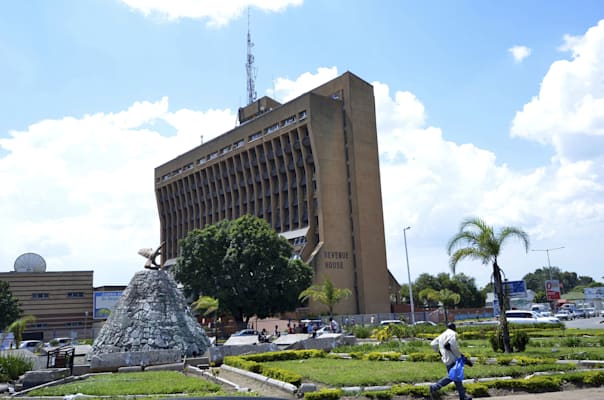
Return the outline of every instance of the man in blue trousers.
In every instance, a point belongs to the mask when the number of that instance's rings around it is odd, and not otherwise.
[[[445,331],[431,342],[431,347],[436,351],[440,353],[441,358],[447,369],[447,375],[434,384],[430,386],[430,395],[432,400],[437,399],[436,394],[438,390],[452,382],[454,382],[459,395],[459,400],[472,400],[471,397],[466,397],[465,391],[462,381],[454,381],[449,378],[448,373],[450,369],[454,366],[457,359],[463,357],[457,342],[457,335],[455,323],[449,323]],[[468,365],[472,364],[468,360]]]

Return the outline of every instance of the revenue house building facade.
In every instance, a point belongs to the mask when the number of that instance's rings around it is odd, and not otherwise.
[[[155,169],[155,188],[161,231],[161,240],[165,242],[165,259],[170,264],[179,254],[178,241],[193,229],[249,214],[265,219],[277,232],[289,240],[300,257],[314,268],[314,279],[317,284],[328,276],[337,287],[349,288],[353,295],[335,308],[339,314],[390,312],[389,289],[389,276],[386,259],[373,86],[348,71],[342,75],[284,104],[265,97],[239,110],[239,126],[179,156]]]

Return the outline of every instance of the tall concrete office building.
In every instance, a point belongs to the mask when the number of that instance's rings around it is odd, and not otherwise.
[[[374,97],[372,86],[349,71],[333,80],[284,104],[264,96],[239,110],[239,126],[179,156],[155,169],[155,188],[161,228],[161,240],[166,242],[165,256],[169,264],[179,255],[178,241],[193,229],[249,214],[265,219],[275,230],[290,241],[301,258],[313,267],[315,283],[320,283],[328,276],[337,287],[350,289],[353,295],[335,308],[339,314],[390,312],[389,277],[386,259]]]

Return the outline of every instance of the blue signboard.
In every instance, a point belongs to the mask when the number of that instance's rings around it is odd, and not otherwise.
[[[526,285],[525,281],[521,280],[522,281],[507,281],[503,282],[505,292],[509,298],[522,298],[527,296],[527,292]]]
[[[116,291],[112,292],[94,292],[93,319],[106,319],[110,314],[119,300],[122,294],[122,291]]]

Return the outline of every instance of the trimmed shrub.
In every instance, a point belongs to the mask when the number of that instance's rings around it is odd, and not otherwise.
[[[262,375],[278,380],[292,384],[298,387],[302,384],[302,376],[296,373],[278,368],[266,367],[262,367]]]
[[[530,340],[529,337],[526,332],[520,331],[516,331],[511,338],[511,345],[514,349],[514,350],[518,352],[522,352],[525,351],[526,347]]]
[[[339,399],[342,395],[342,391],[339,389],[323,389],[323,390],[312,392],[308,392],[304,393],[304,399],[309,400],[335,400]]]
[[[464,386],[466,390],[466,392],[475,397],[489,397],[488,390],[488,386],[481,383],[473,383],[469,384],[465,384]]]
[[[352,333],[358,338],[360,338],[365,339],[370,337],[373,330],[373,328],[369,326],[355,325],[352,329]]]
[[[261,373],[261,364],[257,362],[243,359],[242,357],[234,356],[225,356],[224,359],[224,364],[237,368],[243,369],[252,372],[257,373]]]

